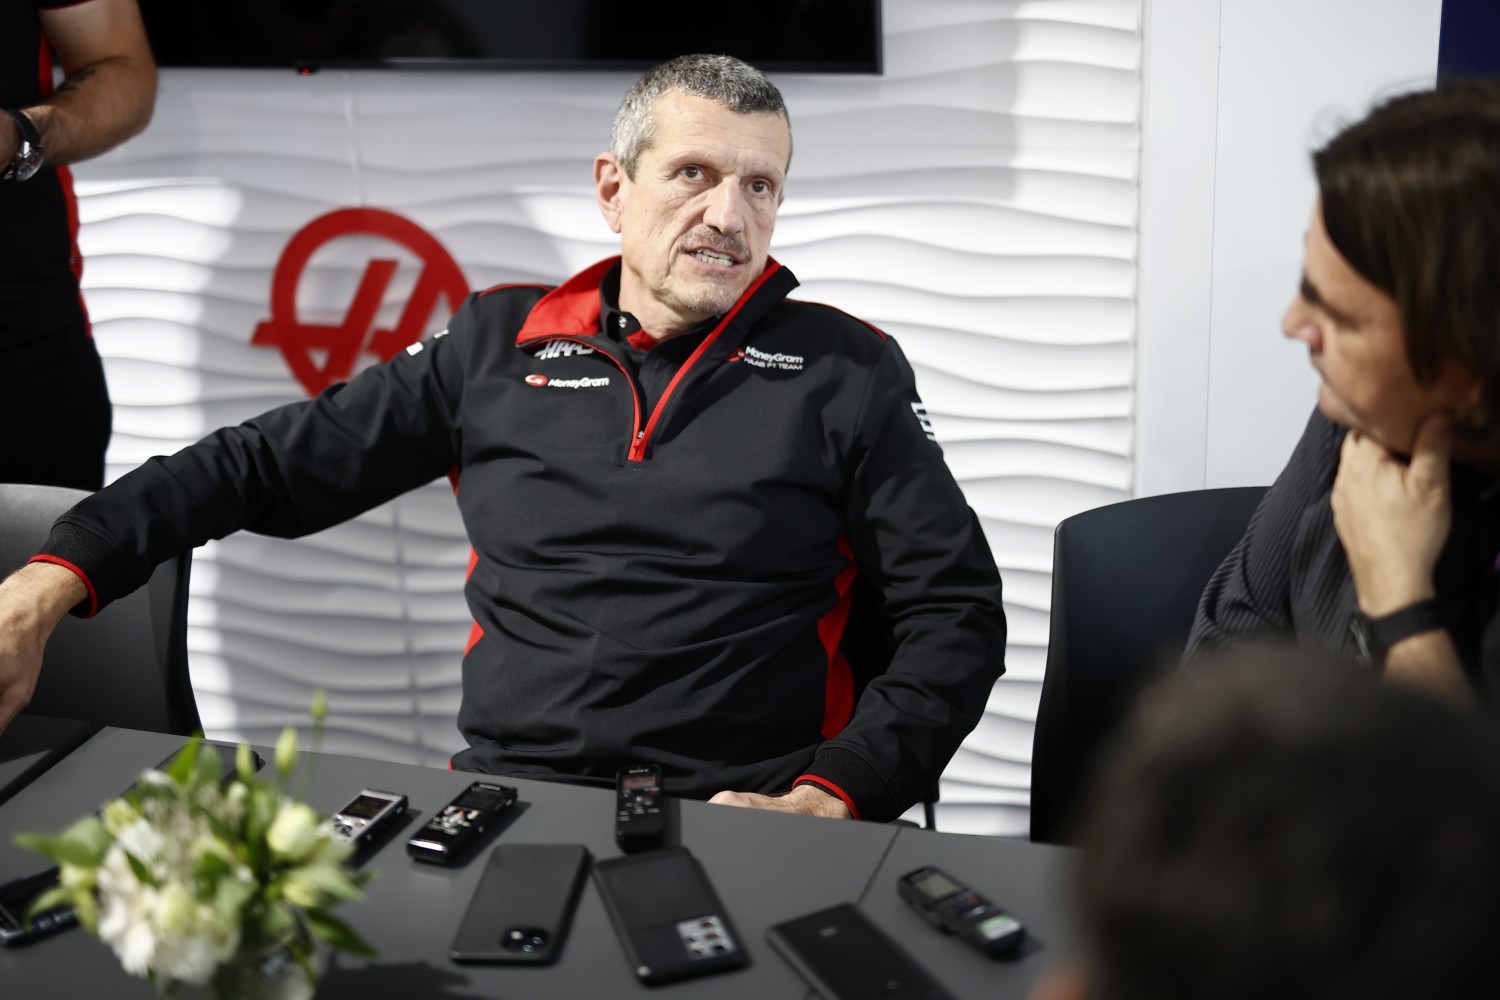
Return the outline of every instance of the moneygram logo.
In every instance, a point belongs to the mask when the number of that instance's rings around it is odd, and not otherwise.
[[[435,237],[410,220],[384,209],[341,209],[317,218],[295,234],[283,252],[273,276],[269,319],[258,325],[250,342],[257,346],[279,348],[294,376],[311,396],[350,377],[360,356],[365,353],[385,362],[421,339],[441,298],[446,303],[443,318],[456,311],[470,289],[457,263]],[[375,237],[402,247],[418,258],[421,268],[397,323],[392,329],[376,328],[376,316],[400,263],[383,257],[369,260],[341,323],[306,323],[300,319],[297,306],[298,290],[311,257],[332,241],[355,236]]]
[[[534,386],[563,389],[574,389],[607,387],[610,383],[609,377],[563,379],[553,378],[540,374],[532,374],[525,377],[526,384]]]

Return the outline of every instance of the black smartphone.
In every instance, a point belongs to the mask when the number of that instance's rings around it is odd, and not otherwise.
[[[456,962],[548,964],[557,960],[565,941],[582,886],[590,854],[583,845],[529,844],[502,844],[492,851],[452,944],[449,956]]]
[[[513,786],[477,781],[470,785],[430,820],[407,841],[407,852],[416,860],[443,865],[456,865],[517,801],[517,791]]]
[[[770,927],[766,936],[773,947],[824,1000],[866,1000],[875,996],[887,1000],[955,1000],[954,996],[942,986],[901,947],[853,905],[845,903]]]
[[[742,968],[749,961],[744,942],[715,893],[701,864],[685,848],[677,847],[605,860],[594,864],[593,875],[613,925],[636,975],[647,984],[665,983]]]
[[[0,946],[11,947],[30,942],[76,925],[76,917],[71,906],[60,906],[39,914],[29,920],[27,915],[33,901],[58,884],[59,868],[52,868],[0,885]]]

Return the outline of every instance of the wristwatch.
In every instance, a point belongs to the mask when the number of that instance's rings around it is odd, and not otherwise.
[[[0,181],[24,181],[33,176],[42,165],[45,153],[40,141],[40,136],[35,126],[27,115],[20,111],[9,109],[0,109],[14,122],[20,136],[18,148],[0,175]]]
[[[1390,648],[1406,638],[1443,627],[1446,621],[1436,600],[1426,599],[1378,618],[1372,619],[1357,609],[1350,619],[1349,627],[1361,659],[1374,666],[1382,666]]]

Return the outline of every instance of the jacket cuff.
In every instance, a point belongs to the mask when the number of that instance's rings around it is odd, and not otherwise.
[[[124,569],[110,544],[90,531],[72,524],[60,522],[55,524],[41,552],[27,562],[45,562],[61,566],[75,573],[85,585],[89,597],[71,609],[70,614],[85,618],[90,617],[128,589]]]
[[[896,818],[901,812],[880,775],[856,753],[842,747],[826,745],[818,750],[807,772],[795,780],[794,785],[811,784],[843,800],[855,818],[883,822]]]

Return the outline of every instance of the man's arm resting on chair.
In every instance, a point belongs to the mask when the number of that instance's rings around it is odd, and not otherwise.
[[[88,598],[87,588],[77,575],[64,567],[47,563],[31,563],[0,583],[0,733],[30,700],[39,676],[44,648],[53,631],[69,610]]]

